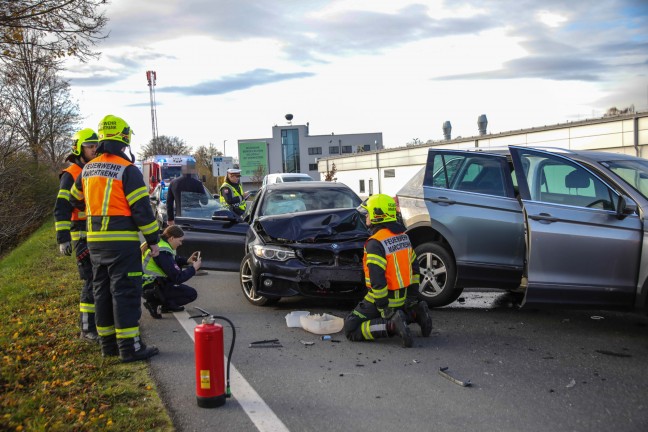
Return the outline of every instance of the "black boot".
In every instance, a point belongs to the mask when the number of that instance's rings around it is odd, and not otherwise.
[[[138,361],[147,359],[159,353],[158,348],[152,345],[147,347],[141,340],[139,336],[132,338],[118,339],[119,350],[119,354],[121,362],[125,363]]]
[[[417,305],[413,309],[415,316],[415,321],[419,324],[421,331],[421,336],[425,337],[429,336],[433,328],[431,314],[428,307],[427,303],[424,301],[419,301]]]
[[[158,303],[154,302],[144,301],[143,305],[154,319],[160,319],[162,318],[161,311],[161,305]]]
[[[391,329],[392,334],[398,335],[401,339],[403,347],[412,347],[413,341],[409,328],[408,328],[405,314],[402,310],[398,310],[392,317],[389,322],[388,330]]]
[[[113,357],[119,355],[118,345],[117,344],[116,337],[114,334],[109,336],[100,336],[99,340],[101,348],[101,352],[103,357]]]

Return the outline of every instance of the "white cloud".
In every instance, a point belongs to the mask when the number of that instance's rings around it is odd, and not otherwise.
[[[81,65],[70,62],[69,77],[88,126],[95,127],[101,117],[109,113],[125,118],[136,133],[133,146],[136,151],[151,138],[151,113],[145,71],[156,70],[158,77],[156,90],[158,133],[182,138],[195,147],[213,142],[220,148],[225,139],[230,156],[238,139],[268,137],[274,124],[285,124],[284,114],[294,114],[293,124],[310,123],[311,134],[382,132],[386,146],[400,146],[413,139],[442,139],[442,122],[451,120],[454,136],[477,135],[477,116],[487,114],[490,132],[506,131],[600,115],[610,106],[647,108],[648,10],[640,1],[601,2],[573,1],[566,10],[562,1],[479,2],[467,1],[449,4],[439,1],[378,2],[374,1],[283,1],[243,0],[232,2],[206,0],[144,1],[113,0],[109,7],[111,36],[98,48],[104,52],[100,60]]]

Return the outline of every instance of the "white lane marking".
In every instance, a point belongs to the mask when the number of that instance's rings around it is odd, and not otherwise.
[[[289,432],[289,430],[258,394],[242,375],[238,371],[233,364],[230,364],[230,383],[232,391],[232,397],[236,399],[250,419],[260,432]],[[185,312],[175,312],[174,316],[190,337],[195,343],[194,336],[194,329],[197,324],[194,320],[188,319],[189,315]],[[225,355],[225,366],[227,359]]]

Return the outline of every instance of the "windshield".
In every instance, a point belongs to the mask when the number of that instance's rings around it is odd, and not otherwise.
[[[182,175],[182,167],[180,166],[163,166],[161,169],[162,176],[162,180],[167,181],[169,181]]]
[[[635,160],[626,160],[601,162],[601,164],[607,167],[626,182],[630,186],[646,198],[648,199],[648,160],[639,159]]]
[[[315,210],[349,208],[355,208],[359,206],[361,202],[360,198],[351,190],[343,189],[323,188],[321,189],[270,190],[266,193],[263,199],[260,215],[279,215],[283,214]]]
[[[284,176],[286,177],[281,177],[282,182],[289,182],[308,181],[312,181],[314,180],[310,177],[302,176]]]

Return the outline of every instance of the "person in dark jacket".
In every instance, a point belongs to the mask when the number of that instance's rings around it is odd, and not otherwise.
[[[186,164],[182,168],[183,175],[171,181],[168,188],[166,205],[167,207],[168,225],[174,225],[174,221],[176,212],[181,213],[182,206],[183,192],[190,192],[206,196],[203,203],[206,203],[207,198],[202,182],[197,178],[195,160],[189,159]]]
[[[197,298],[197,293],[195,289],[182,283],[193,277],[200,268],[201,264],[200,252],[194,252],[189,259],[176,255],[176,249],[183,243],[184,233],[180,226],[174,225],[166,228],[162,234],[159,244],[160,254],[153,258],[145,242],[142,246],[143,256],[143,296],[145,300],[144,305],[153,318],[160,319],[161,313],[184,311],[184,306]]]
[[[84,166],[96,156],[96,150],[98,143],[98,136],[92,129],[87,128],[74,133],[72,145],[72,149],[66,160],[72,163],[60,173],[60,186],[54,210],[56,234],[57,241],[61,254],[69,256],[74,252],[80,277],[84,282],[81,292],[79,307],[80,313],[80,338],[87,341],[98,342],[98,337],[95,322],[95,307],[92,283],[93,277],[89,251],[87,246],[86,221],[85,211],[74,208],[70,202],[70,191],[76,179],[81,173]]]

